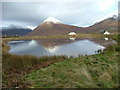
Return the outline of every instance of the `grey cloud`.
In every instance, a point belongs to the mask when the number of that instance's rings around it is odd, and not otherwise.
[[[67,24],[79,24],[80,26],[85,25],[85,26],[88,25],[95,23],[96,20],[103,17],[103,16],[107,15],[108,12],[107,11],[105,12],[100,11],[96,4],[92,2],[67,2],[63,3],[55,2],[22,2],[3,2],[2,5],[2,9],[3,23],[6,24],[17,23],[30,26],[36,26],[40,24],[43,20],[50,16],[52,16],[58,19]]]

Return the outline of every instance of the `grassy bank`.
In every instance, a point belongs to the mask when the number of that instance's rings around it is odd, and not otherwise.
[[[118,87],[118,50],[117,45],[115,45],[108,47],[104,52],[104,53],[96,55],[87,56],[83,56],[78,58],[74,58],[64,61],[52,64],[51,66],[44,68],[43,68],[40,70],[38,70],[26,75],[25,78],[27,81],[31,82],[31,86],[30,87],[48,88],[114,88]]]
[[[2,72],[3,78],[3,87],[46,87],[56,87],[54,88],[61,87],[117,87],[118,69],[117,61],[118,59],[118,49],[117,45],[115,45],[108,47],[102,54],[87,56],[82,56],[78,58],[69,58],[69,60],[66,56],[62,56],[40,57],[38,58],[34,56],[26,55],[23,56],[15,55],[8,54],[7,52],[9,49],[8,45],[7,47],[7,42],[13,39],[9,39],[5,38],[4,37],[2,45],[3,49],[2,53],[3,59],[2,57],[3,65],[3,74]],[[111,36],[109,37],[114,37],[114,40],[117,40],[117,36]],[[18,38],[19,41],[22,38]]]

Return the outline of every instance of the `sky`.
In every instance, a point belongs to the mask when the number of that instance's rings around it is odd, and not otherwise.
[[[119,0],[56,0],[58,1],[52,0],[31,0],[18,0],[22,2],[17,2],[17,0],[9,0],[9,3],[8,0],[3,0],[2,3],[2,26],[7,26],[11,24],[17,25],[25,27],[28,27],[32,29],[39,25],[46,19],[50,16],[54,17],[59,20],[63,22],[64,24],[73,25],[81,27],[86,27],[91,25],[102,20],[111,16],[118,13],[118,4]]]

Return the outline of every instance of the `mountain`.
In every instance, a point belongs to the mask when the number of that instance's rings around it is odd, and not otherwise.
[[[104,30],[108,31],[112,33],[114,32],[118,32],[118,22],[120,22],[118,16],[114,15],[113,16],[108,18],[96,23],[93,25],[89,27],[88,27],[84,29],[88,32],[86,33],[101,33],[102,30]]]
[[[7,27],[2,27],[2,36],[23,36],[27,34],[32,31],[32,30],[26,27],[17,26],[10,24],[12,25],[10,25]]]
[[[37,27],[31,32],[27,35],[30,36],[44,36],[53,35],[68,34],[69,32],[84,33],[100,33],[104,30],[106,30],[112,33],[115,32],[117,32],[118,28],[118,24],[119,18],[115,15],[99,22],[95,23],[96,24],[89,26],[91,27],[85,27],[85,28],[69,25],[67,25],[57,19],[53,17],[50,17],[45,20]]]
[[[67,25],[57,19],[53,17],[50,17],[45,20],[37,27],[31,32],[27,35],[32,36],[42,36],[53,35],[64,34],[68,34],[70,32],[76,32],[77,34],[78,31],[82,33],[84,28],[79,27],[70,25]]]

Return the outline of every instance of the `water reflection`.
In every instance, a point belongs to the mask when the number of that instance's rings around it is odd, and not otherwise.
[[[46,48],[45,48],[47,51],[52,53],[58,51],[59,50],[59,46],[52,46],[54,47]]]
[[[107,37],[103,38],[107,41],[108,41],[108,38]]]
[[[72,37],[68,38],[71,40],[75,40],[77,38]]]
[[[18,41],[13,41],[9,42],[10,48],[9,53],[14,54],[22,55],[29,54],[27,55],[41,56],[45,56],[60,55],[73,56],[77,57],[79,55],[90,55],[99,53],[96,51],[100,50],[103,50],[105,47],[99,44],[94,43],[94,42],[87,39],[82,40],[78,39],[74,40],[64,39],[42,39],[40,40],[24,40],[24,42],[19,41],[17,42]]]

